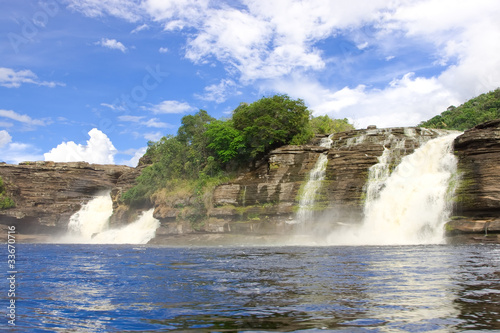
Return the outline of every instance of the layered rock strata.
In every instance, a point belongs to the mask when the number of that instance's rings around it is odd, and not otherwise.
[[[458,159],[459,185],[456,191],[454,220],[447,224],[447,230],[450,234],[459,233],[500,233],[500,120],[494,120],[477,126],[465,132],[454,140],[454,152]]]
[[[6,186],[8,195],[14,200],[16,207],[0,211],[0,224],[17,223],[19,232],[33,233],[56,232],[65,230],[70,216],[79,210],[83,204],[87,202],[97,194],[104,191],[111,191],[112,195],[118,196],[132,185],[139,174],[136,169],[125,166],[107,165],[99,165],[82,162],[56,163],[52,162],[26,162],[18,165],[0,164],[0,174]]]

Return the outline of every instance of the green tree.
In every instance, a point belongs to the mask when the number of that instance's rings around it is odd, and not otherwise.
[[[287,95],[275,95],[271,97],[265,97],[251,104],[241,104],[233,112],[233,116],[234,128],[241,132],[242,134],[249,158],[253,160],[266,154],[272,149],[285,144],[300,144],[305,143],[311,139],[313,134],[309,125],[310,112],[301,99],[293,100]]]
[[[213,151],[219,161],[223,164],[225,164],[241,155],[245,153],[245,148],[244,139],[241,132],[234,127],[232,120],[216,120],[209,124],[205,133],[208,143],[207,147]]]
[[[313,117],[310,122],[312,130],[316,134],[331,134],[344,131],[353,130],[354,126],[350,124],[347,118],[341,119],[332,119],[327,115],[322,115],[324,116]]]
[[[453,106],[448,107],[448,109],[440,114],[426,121],[420,123],[419,126],[429,128],[437,128],[463,131],[484,122],[500,118],[500,88],[485,94],[482,94],[472,99],[457,107]]]

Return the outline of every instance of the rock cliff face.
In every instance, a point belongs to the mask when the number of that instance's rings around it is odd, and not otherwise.
[[[25,233],[42,232],[58,232],[66,229],[70,216],[79,210],[82,204],[88,201],[100,191],[111,191],[112,196],[117,196],[132,185],[135,178],[139,173],[136,169],[125,166],[105,165],[98,165],[81,162],[60,163],[48,162],[26,162],[18,165],[0,164],[0,174],[6,185],[8,194],[16,202],[16,207],[0,211],[0,223],[5,224],[17,221],[18,230]]]
[[[446,226],[450,233],[458,232],[473,233],[500,232],[500,120],[495,120],[474,127],[455,139],[454,145],[455,153],[459,160],[458,165],[458,170],[460,174],[460,184],[456,192],[456,198],[455,219]]]

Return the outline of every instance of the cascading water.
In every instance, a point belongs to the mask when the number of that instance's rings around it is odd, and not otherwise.
[[[453,192],[452,179],[456,174],[457,159],[451,152],[452,143],[458,133],[439,137],[429,141],[419,148],[412,154],[404,157],[392,173],[385,180],[376,171],[385,161],[383,155],[376,166],[370,170],[364,212],[365,217],[361,226],[334,232],[329,237],[328,241],[332,244],[359,245],[419,244],[439,243],[443,242],[443,227],[451,212],[450,196]]]
[[[71,216],[68,225],[68,230],[72,235],[76,235],[84,239],[91,239],[94,235],[103,231],[107,228],[109,219],[113,213],[112,202],[109,192],[99,194],[96,196],[86,204],[82,206],[80,210]]]
[[[320,154],[313,169],[309,172],[309,178],[302,191],[302,194],[299,201],[299,207],[296,219],[293,223],[303,223],[312,218],[313,208],[317,191],[318,191],[325,177],[325,173],[328,162],[327,154]],[[332,144],[331,136],[321,139],[320,146],[329,149]]]
[[[72,215],[68,224],[69,235],[63,239],[64,242],[79,243],[104,244],[145,244],[155,236],[156,229],[160,226],[159,221],[153,217],[153,209],[143,213],[137,220],[130,224],[120,228],[114,229],[109,229],[109,219],[113,212],[112,201],[108,191],[97,196],[86,204],[76,213]]]

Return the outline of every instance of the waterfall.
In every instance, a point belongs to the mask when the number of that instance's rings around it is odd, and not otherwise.
[[[326,169],[328,162],[327,154],[320,154],[315,164],[314,168],[310,171],[307,183],[305,185],[302,190],[301,196],[299,202],[299,207],[297,213],[296,220],[290,223],[303,223],[311,219],[313,212],[315,199],[317,192],[320,188],[325,176]],[[332,146],[331,134],[329,137],[320,139],[320,146],[328,149]]]
[[[71,234],[78,235],[85,239],[91,239],[92,236],[105,230],[108,226],[108,221],[113,212],[112,202],[109,191],[105,193],[101,193],[96,196],[86,204],[82,206],[80,210],[71,216],[68,225],[68,229]]]
[[[337,231],[328,236],[330,244],[360,245],[417,244],[439,243],[443,242],[444,226],[451,212],[450,197],[454,190],[452,181],[456,174],[457,161],[451,150],[452,143],[458,133],[432,139],[417,149],[410,155],[405,156],[391,174],[386,177],[376,170],[383,169],[383,165],[386,161],[384,153],[379,160],[379,164],[372,167],[369,174],[366,199],[364,209],[364,218],[361,226]]]
[[[68,224],[68,235],[64,237],[63,242],[97,244],[145,244],[155,237],[156,230],[160,225],[159,221],[153,217],[153,209],[143,213],[137,220],[130,224],[119,228],[109,229],[109,219],[113,212],[112,202],[109,192],[99,194],[82,207],[79,211],[72,215]]]

